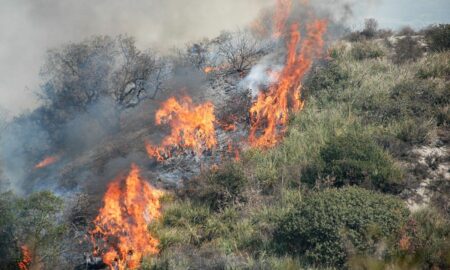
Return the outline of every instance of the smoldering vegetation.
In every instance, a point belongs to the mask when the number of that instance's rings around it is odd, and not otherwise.
[[[251,26],[234,32],[224,32],[217,37],[189,43],[168,53],[163,54],[151,49],[139,50],[134,39],[128,36],[95,36],[80,42],[72,43],[48,51],[47,58],[41,70],[42,83],[38,94],[42,105],[34,111],[22,114],[9,122],[3,130],[1,138],[2,174],[2,186],[25,193],[41,189],[71,190],[79,188],[78,184],[102,177],[84,163],[91,163],[93,156],[100,155],[101,167],[108,163],[106,159],[122,158],[129,155],[136,155],[142,151],[140,144],[146,136],[154,137],[156,141],[162,136],[154,130],[152,116],[160,102],[173,95],[189,95],[198,100],[212,99],[218,106],[224,98],[223,87],[235,93],[267,84],[260,81],[264,75],[255,65],[282,67],[284,43],[276,44],[268,34],[271,30],[269,11],[262,11],[255,24],[264,22],[270,25]],[[300,20],[303,24],[312,16],[325,16],[330,19],[331,31],[330,40],[344,31],[344,18],[332,19],[332,12],[320,4],[313,7],[295,4],[290,20]],[[53,157],[56,161],[42,169],[35,169],[36,164],[48,157]],[[148,134],[128,135],[147,127]],[[346,10],[348,3],[334,3]],[[220,76],[226,78],[225,82],[214,80]],[[116,146],[101,147],[113,141]],[[260,27],[267,28],[267,33],[259,32]],[[77,173],[72,168],[80,163]],[[242,77],[248,77],[242,83],[238,83]],[[204,72],[209,67],[213,72]]]
[[[133,162],[142,168],[141,175],[155,186],[169,191],[162,199],[162,216],[150,224],[148,231],[159,240],[159,255],[143,259],[141,269],[262,269],[341,268],[358,269],[368,267],[448,267],[448,173],[448,102],[448,47],[441,37],[448,36],[448,26],[434,26],[419,32],[404,29],[398,33],[378,29],[375,21],[369,20],[361,31],[350,32],[344,24],[352,15],[352,2],[338,1],[321,1],[308,8],[296,2],[288,21],[300,21],[303,28],[310,17],[328,18],[330,30],[326,38],[327,56],[315,64],[304,80],[303,98],[308,101],[303,111],[291,117],[284,140],[271,150],[243,149],[241,158],[220,159],[228,143],[223,131],[217,127],[218,149],[202,158],[184,154],[162,165],[148,158],[144,144],[148,141],[159,143],[169,132],[168,127],[155,125],[155,112],[168,97],[189,95],[196,102],[213,101],[219,124],[232,118],[237,127],[235,141],[246,140],[249,121],[248,111],[257,90],[265,91],[272,82],[266,70],[279,71],[284,65],[286,40],[276,41],[271,35],[273,24],[270,11],[262,11],[260,17],[250,26],[230,32],[226,31],[214,38],[194,41],[164,54],[155,50],[140,50],[130,36],[97,36],[50,50],[42,69],[41,106],[1,125],[0,139],[1,191],[0,206],[1,241],[0,260],[14,270],[25,255],[21,242],[33,243],[35,265],[51,269],[85,269],[92,266],[94,249],[87,233],[102,203],[102,197],[111,181],[128,170]],[[425,207],[417,199],[422,188],[437,191],[424,195]],[[408,200],[410,209],[420,206],[422,211],[410,212],[403,200]],[[415,48],[416,53],[404,53],[403,48]],[[325,241],[331,248],[322,246]]]

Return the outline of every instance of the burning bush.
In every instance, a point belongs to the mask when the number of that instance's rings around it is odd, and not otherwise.
[[[159,217],[160,206],[159,201],[162,192],[151,187],[148,183],[141,179],[138,166],[133,165],[129,174],[123,181],[120,178],[110,184],[103,200],[104,204],[94,222],[95,228],[90,231],[92,241],[95,246],[95,253],[102,256],[104,262],[113,269],[117,268],[121,270],[126,269],[135,269],[139,266],[143,256],[157,253],[159,241],[152,236],[147,229],[148,224],[153,220]]]
[[[279,252],[300,256],[315,265],[343,267],[349,254],[359,254],[363,253],[374,254],[377,244],[396,233],[405,223],[409,213],[404,204],[399,199],[358,188],[352,187],[341,189],[332,189],[312,194],[307,197],[281,219],[275,232],[274,240]]]
[[[171,133],[163,139],[160,146],[154,146],[149,143],[146,144],[146,149],[149,157],[154,158],[161,161],[171,156],[173,151],[189,149],[200,155],[206,150],[211,150],[217,143],[214,124],[216,119],[214,112],[214,106],[210,101],[199,105],[194,105],[191,97],[184,96],[179,103],[175,97],[170,98],[162,104],[161,108],[156,112],[155,121],[158,126],[166,123],[170,125],[171,129]]]

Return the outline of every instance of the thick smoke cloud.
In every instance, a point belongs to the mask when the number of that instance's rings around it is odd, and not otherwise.
[[[166,52],[173,46],[205,37],[215,37],[223,30],[235,30],[239,27],[244,28],[258,16],[262,16],[265,10],[271,14],[270,5],[274,4],[273,0],[229,1],[199,1],[162,0],[125,2],[121,1],[90,1],[66,2],[50,0],[43,0],[27,3],[15,2],[10,4],[23,11],[25,20],[24,25],[33,24],[35,31],[21,33],[24,37],[35,39],[38,46],[30,51],[42,55],[47,48],[60,47],[63,43],[80,41],[92,35],[105,34],[113,36],[122,33],[136,37],[138,47],[144,48],[151,47],[160,49],[161,53]],[[60,179],[64,177],[62,185],[69,189],[83,183],[89,183],[89,179],[103,179],[95,169],[91,170],[89,162],[86,157],[80,158],[86,152],[116,133],[120,121],[112,100],[103,98],[72,117],[64,126],[56,128],[44,128],[39,125],[40,111],[36,111],[9,125],[0,138],[0,159],[4,161],[3,175],[10,183],[10,188],[21,192],[23,187],[34,188],[48,188],[59,181],[52,178]],[[194,97],[203,93],[205,74],[198,70],[183,66],[174,66],[167,87],[171,95],[175,91],[185,92]],[[321,16],[325,16],[339,23],[345,21],[349,15],[345,13],[347,1],[336,1],[328,7],[324,1],[317,1],[312,4]],[[57,153],[60,159],[57,164],[45,169],[43,174],[32,168],[38,158]],[[64,169],[64,175],[60,175],[60,170],[70,163],[83,164],[86,169],[76,175]],[[296,18],[306,18],[309,11],[296,3],[294,13]],[[146,160],[125,158],[113,166],[116,170],[105,169],[104,172],[119,171],[127,166],[116,166],[120,163],[128,164],[133,160]],[[38,75],[32,64],[30,69],[23,68],[23,77]],[[60,134],[58,142],[50,141],[56,132]],[[332,10],[346,18],[334,18]],[[77,179],[77,183],[64,182],[66,179]],[[268,63],[280,62],[273,59],[266,59]],[[31,52],[23,48],[18,54]],[[23,104],[30,100],[28,96],[23,98]],[[11,101],[20,107],[21,101]],[[282,55],[271,55],[271,57],[282,58]],[[35,62],[42,65],[44,59]],[[20,39],[11,41],[16,42],[20,45]]]
[[[70,42],[80,41],[92,35],[110,35],[127,34],[135,37],[140,48],[156,47],[162,50],[166,50],[189,41],[205,37],[212,37],[218,35],[222,29],[234,29],[250,22],[258,13],[260,8],[272,3],[272,0],[207,0],[134,0],[130,1],[114,0],[99,0],[95,1],[83,0],[72,1],[44,0],[26,1],[6,0],[1,3],[0,16],[0,36],[2,40],[0,48],[0,105],[16,114],[27,108],[37,106],[37,98],[33,93],[39,85],[39,69],[43,62],[46,50]]]

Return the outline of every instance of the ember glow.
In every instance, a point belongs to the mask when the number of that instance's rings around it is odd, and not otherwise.
[[[156,113],[155,120],[157,125],[168,124],[171,128],[171,133],[165,137],[159,146],[154,146],[150,143],[146,143],[146,149],[149,156],[160,161],[169,158],[172,152],[181,149],[190,149],[200,156],[204,150],[215,148],[217,144],[214,125],[216,121],[214,113],[214,106],[210,101],[199,105],[194,105],[190,97],[186,96],[179,101],[173,97],[169,98]]]
[[[301,81],[306,72],[310,69],[314,58],[320,54],[324,45],[323,36],[326,31],[327,25],[326,21],[320,20],[316,20],[306,26],[307,36],[302,41],[299,24],[295,23],[291,25],[287,45],[287,53],[285,67],[277,74],[272,74],[277,77],[276,83],[270,86],[267,92],[260,91],[256,101],[252,106],[250,110],[251,125],[249,139],[252,146],[265,148],[274,146],[278,143],[284,132],[288,119],[289,113],[301,110],[304,104],[301,98],[301,92],[302,88]],[[284,5],[286,1],[278,1]]]
[[[34,168],[36,169],[40,169],[44,168],[53,164],[59,160],[59,156],[50,156],[46,157],[41,161],[37,164],[36,164]]]
[[[141,178],[139,169],[136,165],[132,165],[131,171],[125,179],[120,178],[109,184],[107,191],[103,199],[103,206],[99,211],[98,215],[93,222],[95,227],[90,232],[91,236],[91,240],[95,247],[94,253],[101,256],[104,262],[112,269],[135,269],[139,267],[143,256],[157,254],[159,241],[148,232],[148,225],[151,221],[160,217],[160,204],[159,200],[163,192],[152,187],[151,185]]]
[[[32,262],[31,253],[28,247],[29,246],[23,245],[21,247],[22,261],[18,263],[18,266],[20,270],[28,270],[31,263]]]

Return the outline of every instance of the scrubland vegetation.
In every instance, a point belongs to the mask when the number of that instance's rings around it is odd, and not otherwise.
[[[304,83],[305,108],[291,119],[286,138],[278,147],[267,151],[248,150],[240,162],[233,164],[224,164],[199,176],[177,194],[166,198],[162,219],[149,229],[161,239],[161,257],[148,259],[143,269],[294,269],[445,269],[450,267],[450,221],[448,209],[448,179],[433,182],[437,187],[430,204],[418,211],[410,211],[404,200],[419,184],[429,169],[413,163],[415,158],[410,150],[424,146],[432,147],[448,145],[450,84],[449,79],[450,54],[441,35],[447,36],[448,25],[429,28],[420,34],[403,29],[396,37],[377,37],[377,33],[352,33],[353,37],[362,36],[351,42],[343,41],[329,47],[329,59],[315,67]],[[421,47],[416,35],[425,35],[428,48]]]
[[[182,188],[165,195],[162,201],[162,217],[149,226],[149,231],[159,239],[160,254],[145,259],[141,269],[450,269],[450,185],[443,175],[433,180],[429,187],[433,194],[428,204],[419,210],[411,211],[405,202],[432,170],[448,160],[430,156],[426,166],[419,164],[413,150],[422,147],[445,147],[449,144],[450,106],[450,76],[449,25],[434,26],[416,33],[413,29],[405,29],[396,34],[378,30],[375,23],[369,21],[364,31],[352,33],[348,38],[330,45],[327,58],[316,65],[304,81],[303,97],[306,102],[305,108],[291,118],[284,141],[271,150],[249,149],[242,154],[240,161],[232,161],[204,171],[196,179],[186,180]],[[3,269],[15,269],[21,248],[13,245],[19,236],[34,244],[33,253],[37,259],[49,262],[59,254],[60,235],[71,230],[55,222],[63,215],[61,200],[48,192],[34,194],[25,199],[16,198],[11,194],[2,194],[0,200],[0,260],[7,258],[11,264]],[[131,107],[139,97],[140,76],[153,76],[163,69],[158,59],[139,53],[133,59],[153,67],[144,74],[133,74],[133,89],[129,93],[113,92],[116,102],[124,107]],[[112,73],[119,82],[128,83],[116,73]],[[121,45],[133,47],[126,38]],[[54,65],[59,62],[56,52]]]

